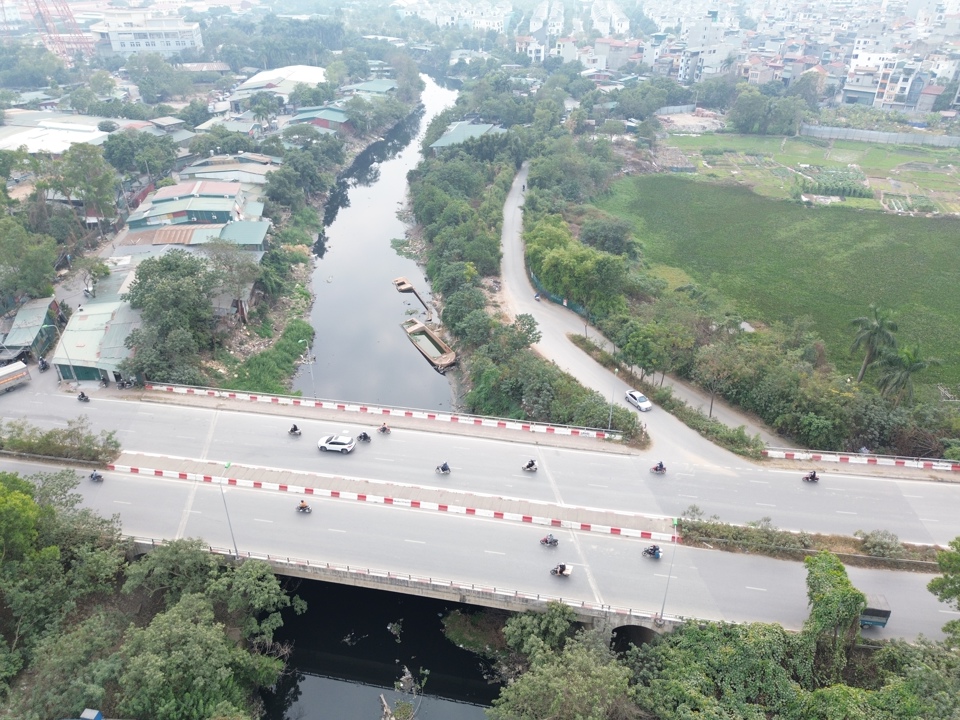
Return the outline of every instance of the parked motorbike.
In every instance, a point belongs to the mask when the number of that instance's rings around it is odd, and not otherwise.
[[[654,559],[660,559],[662,555],[661,549],[657,545],[653,545],[646,548],[641,552],[644,557],[650,557]]]
[[[96,471],[92,471],[89,477],[92,481],[97,482],[102,482],[103,478],[102,474]]]
[[[811,471],[803,476],[802,479],[805,482],[811,482],[815,483],[819,481],[820,476],[816,475],[815,471]]]
[[[296,507],[297,512],[306,513],[308,514],[312,512],[310,505],[302,506],[298,504]]]
[[[571,565],[564,563],[560,563],[555,567],[551,569],[551,575],[563,577],[569,577],[571,574],[573,569]]]
[[[541,538],[540,543],[542,545],[552,547],[557,547],[560,541],[551,534],[549,534],[543,538]]]
[[[77,400],[81,402],[89,402],[90,398],[82,392],[77,396]]]
[[[446,475],[450,474],[451,469],[446,462],[442,464],[437,466],[436,466],[435,470],[437,474]]]
[[[659,468],[655,466],[650,468],[650,472],[657,475],[662,475],[666,473],[666,467]]]
[[[129,380],[120,380],[117,384],[118,389],[125,389],[133,387],[135,381]]]
[[[530,461],[532,462],[522,465],[521,469],[526,472],[536,472],[538,469],[537,463],[534,461]]]

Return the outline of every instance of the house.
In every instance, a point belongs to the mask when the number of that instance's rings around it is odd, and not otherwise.
[[[340,92],[344,95],[348,96],[357,95],[369,98],[378,97],[386,97],[395,93],[397,86],[395,81],[388,79],[376,79],[341,87]]]
[[[240,220],[259,219],[263,210],[263,203],[248,199],[239,183],[199,180],[191,182],[181,182],[176,185],[162,188],[145,200],[143,204],[130,215],[127,221],[128,228],[132,231],[160,225],[193,224],[214,224]]]
[[[55,297],[29,300],[0,318],[0,363],[6,363],[17,360],[38,359],[45,354],[56,338],[56,329],[55,325],[59,318],[60,309]]]
[[[308,123],[319,128],[323,128],[342,133],[351,133],[353,129],[348,115],[346,111],[338,106],[325,106],[301,108],[299,112],[289,121],[288,125]]]
[[[487,134],[499,134],[507,131],[502,128],[489,124],[482,124],[465,121],[459,121],[451,124],[439,139],[429,146],[435,153],[447,147],[462,143],[470,139],[481,137]]]
[[[242,153],[238,155],[217,155],[201,159],[180,171],[179,174],[182,180],[214,180],[224,182],[234,182],[246,185],[261,186],[266,185],[266,175],[281,166],[281,159],[254,153]]]

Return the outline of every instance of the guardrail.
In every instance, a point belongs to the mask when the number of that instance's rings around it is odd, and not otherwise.
[[[497,600],[502,604],[507,603],[531,610],[544,610],[550,601],[565,604],[583,617],[615,619],[621,624],[653,625],[659,628],[681,624],[692,618],[668,615],[611,605],[595,603],[545,594],[523,592],[516,590],[456,581],[440,578],[403,573],[268,554],[238,551],[240,559],[262,560],[275,568],[314,574],[318,577],[342,577],[357,580],[375,581],[382,585],[414,589],[456,593],[462,602],[470,604],[470,597],[482,605],[489,605],[488,601]],[[143,549],[147,549],[168,544],[165,540],[123,535]],[[232,549],[207,545],[209,553],[233,558],[238,556]]]
[[[839,463],[913,468],[939,471],[960,472],[960,462],[943,459],[934,459],[917,457],[913,458],[857,453],[837,453],[799,450],[780,448],[766,448],[762,453],[766,458]]]
[[[614,440],[622,440],[622,435],[605,430],[593,428],[525,422],[512,419],[440,412],[416,409],[379,406],[320,399],[309,399],[297,396],[259,394],[182,385],[169,385],[146,383],[145,389],[152,391],[226,399],[267,404],[341,411],[372,415],[382,418],[396,417],[437,421],[470,426],[479,426],[528,432]]]

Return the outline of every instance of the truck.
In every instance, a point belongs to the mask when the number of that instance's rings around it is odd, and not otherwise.
[[[21,360],[7,365],[0,368],[0,391],[4,392],[8,392],[30,380],[31,376],[27,366]]]
[[[868,595],[866,607],[861,612],[859,623],[861,628],[874,627],[885,627],[891,614],[891,611],[885,597],[880,595]]]

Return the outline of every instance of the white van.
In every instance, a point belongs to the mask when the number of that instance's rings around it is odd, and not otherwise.
[[[25,363],[18,361],[2,367],[0,367],[0,391],[7,392],[30,380],[31,376]]]

